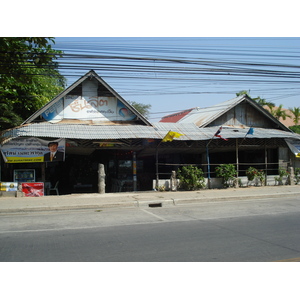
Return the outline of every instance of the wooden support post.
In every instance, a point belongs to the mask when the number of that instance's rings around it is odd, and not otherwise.
[[[212,188],[211,187],[211,181],[210,166],[209,150],[208,145],[210,144],[208,143],[206,147],[206,153],[207,169],[207,173],[208,185],[208,189]]]
[[[159,184],[159,180],[158,165],[158,147],[157,145],[156,152],[156,184],[155,189],[158,190]]]
[[[235,188],[238,188],[239,186],[239,181],[238,183],[239,179],[239,158],[238,143],[238,139],[236,139],[236,173],[237,171],[236,176],[235,185],[234,183]]]
[[[41,165],[41,178],[42,182],[44,182],[45,184],[46,179],[46,175],[45,171],[46,167],[46,163],[44,162],[42,162]]]
[[[105,193],[105,172],[104,165],[102,164],[98,164],[98,193],[103,194]]]
[[[133,191],[137,191],[137,166],[136,153],[134,150],[133,155]]]
[[[268,150],[266,144],[266,140],[265,142],[265,180],[264,185],[267,186],[268,182],[267,183],[268,168]]]

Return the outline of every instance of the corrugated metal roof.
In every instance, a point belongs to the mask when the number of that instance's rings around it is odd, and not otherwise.
[[[154,138],[160,139],[160,135],[151,126],[137,125],[101,125],[69,124],[53,124],[45,122],[43,123],[36,123],[24,125],[7,131],[3,136],[4,137],[32,136],[35,137],[51,137],[75,139],[84,139],[88,140],[99,139],[115,139]]]
[[[239,104],[244,101],[246,101],[253,106],[260,112],[268,119],[269,119],[280,128],[284,130],[291,131],[287,127],[275,118],[272,114],[246,95],[242,95],[237,97],[223,102],[206,108],[196,108],[179,120],[178,123],[193,123],[200,127],[210,126],[208,125],[218,118],[223,115],[231,109]]]
[[[218,126],[199,128],[195,124],[165,123],[156,123],[152,124],[157,128],[161,136],[164,136],[169,130],[185,134],[176,140],[202,140],[219,139],[214,136],[220,127]],[[285,138],[289,137],[295,139],[300,139],[300,135],[295,133],[285,131],[276,129],[254,128],[254,132],[253,135],[247,134],[250,128],[245,128],[225,127],[223,126],[220,134],[224,138],[228,139],[243,138],[257,138],[261,139],[278,138]]]
[[[218,117],[226,112],[232,107],[238,104],[244,97],[244,95],[243,95],[241,96],[240,96],[212,106],[204,108],[196,108],[194,109],[188,114],[178,121],[180,123],[193,123],[201,127],[205,126],[214,120]]]
[[[196,108],[192,108],[190,109],[189,109],[182,111],[169,115],[166,116],[161,119],[160,122],[172,123],[176,123],[177,122],[192,111],[193,110]]]
[[[172,131],[177,132],[182,134],[184,135],[180,137],[175,140],[202,140],[209,139],[209,136],[194,124],[190,123],[185,124],[175,123],[164,123],[158,122],[160,123],[153,123],[153,125],[156,129],[162,138],[169,132],[167,131]]]
[[[249,130],[249,128],[245,128],[225,127],[223,125],[221,132],[221,136],[228,139],[235,138],[257,138],[261,139],[278,138],[283,138],[290,137],[296,139],[300,139],[300,135],[295,133],[276,129],[258,128],[253,128],[254,130],[253,134],[247,134]],[[206,132],[206,134],[211,136],[212,138],[218,128],[219,127],[207,127],[205,128],[200,128],[203,133]]]
[[[163,139],[169,130],[184,134],[181,137],[176,139],[184,141],[189,140],[211,140],[219,127],[213,127],[199,128],[194,124],[168,123],[155,123],[153,127],[141,125],[105,125],[51,124],[46,122],[44,123],[37,123],[24,125],[4,132],[1,137],[4,141],[11,138],[22,137],[35,137],[58,138],[78,139],[91,140],[103,139],[107,140],[112,139]],[[281,130],[258,128],[254,128],[254,135],[246,135],[249,129],[250,128],[243,128],[223,127],[221,134],[223,138],[258,138],[262,139],[275,138],[287,138],[300,139],[300,135],[294,133]]]

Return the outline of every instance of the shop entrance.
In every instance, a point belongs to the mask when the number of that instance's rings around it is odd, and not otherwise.
[[[155,159],[153,156],[140,158],[136,152],[136,163],[134,163],[133,151],[125,150],[117,150],[113,149],[109,150],[95,150],[92,154],[87,156],[70,154],[66,154],[66,159],[62,166],[56,166],[52,165],[46,169],[46,175],[49,174],[47,179],[50,180],[50,175],[52,184],[59,180],[59,186],[60,194],[81,193],[98,193],[98,170],[99,164],[103,164],[105,169],[106,179],[105,193],[134,191],[134,165],[136,166],[136,190],[140,191],[147,190],[151,190],[152,186],[152,181],[155,177]]]

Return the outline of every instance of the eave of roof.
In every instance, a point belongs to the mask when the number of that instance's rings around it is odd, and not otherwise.
[[[104,125],[52,124],[45,122],[43,123],[35,123],[23,125],[3,132],[1,137],[2,143],[14,138],[23,137],[58,138],[93,140],[137,139],[163,139],[169,130],[184,134],[175,140],[181,141],[191,141],[215,139],[214,135],[218,129],[218,126],[210,127],[200,128],[193,124],[165,123],[154,123],[153,126],[135,125]],[[274,129],[254,128],[254,135],[247,135],[249,128],[245,128],[223,127],[222,132],[222,137],[229,139],[240,138],[258,138],[262,139],[277,138],[285,138],[300,139],[300,135],[292,132],[288,132],[281,130]]]

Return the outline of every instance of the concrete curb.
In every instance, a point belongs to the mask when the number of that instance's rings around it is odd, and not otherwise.
[[[261,188],[218,190],[203,190],[192,192],[154,192],[138,193],[134,192],[130,193],[104,194],[80,194],[60,196],[47,196],[39,198],[0,198],[0,213],[18,213],[27,212],[60,211],[94,209],[115,208],[144,208],[169,207],[178,205],[193,204],[204,202],[233,201],[239,201],[263,198],[275,198],[291,196],[299,196],[300,201],[300,186],[294,187],[284,186],[277,188]]]

